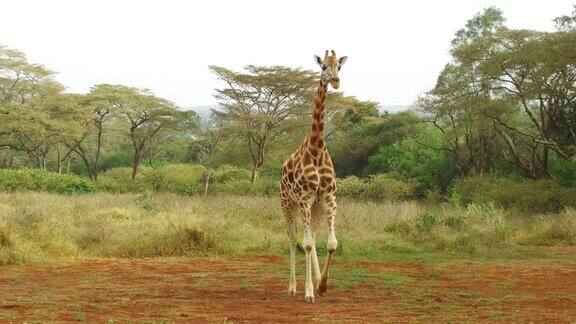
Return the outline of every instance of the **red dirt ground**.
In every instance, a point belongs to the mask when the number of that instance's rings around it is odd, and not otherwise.
[[[437,264],[407,263],[345,263],[336,259],[329,291],[323,296],[317,296],[315,305],[306,304],[303,300],[302,264],[299,265],[298,296],[288,297],[285,293],[287,286],[287,261],[281,258],[268,256],[252,256],[230,260],[204,258],[192,259],[179,259],[93,260],[62,263],[45,266],[16,266],[0,267],[0,322],[43,321],[69,322],[74,321],[105,322],[112,320],[118,322],[149,320],[175,322],[204,321],[245,321],[300,322],[304,320],[327,321],[378,321],[395,322],[418,321],[474,321],[491,322],[498,320],[521,322],[576,322],[576,261],[572,258],[565,260],[531,260],[481,263],[465,261],[455,261]],[[572,255],[576,248],[566,251]]]

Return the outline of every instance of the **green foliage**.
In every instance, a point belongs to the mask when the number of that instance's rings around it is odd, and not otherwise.
[[[430,212],[427,212],[423,214],[416,220],[416,227],[420,230],[430,230],[438,223],[437,218],[434,214]]]
[[[414,199],[416,194],[416,186],[413,182],[408,182],[395,179],[383,174],[372,176],[366,180],[353,176],[338,180],[337,187],[337,196],[359,201],[394,201]]]
[[[61,174],[35,169],[0,169],[0,190],[12,192],[15,191],[44,191],[53,193],[70,194],[77,194],[93,192],[97,191],[97,186],[89,179],[82,177],[73,175]]]
[[[273,178],[265,177],[258,178],[255,183],[251,183],[251,173],[249,170],[229,165],[224,165],[214,170],[211,178],[212,182],[209,188],[209,193],[214,194],[239,195],[262,196],[277,196],[279,192],[279,181]]]
[[[145,180],[156,192],[170,192],[188,195],[198,193],[200,188],[200,182],[205,171],[205,167],[199,165],[181,164],[169,164],[146,172]]]
[[[205,171],[204,167],[199,165],[185,164],[169,164],[154,168],[141,168],[141,174],[135,179],[131,179],[132,169],[127,167],[112,168],[101,174],[97,182],[99,187],[103,191],[120,193],[153,191],[160,192],[168,192],[186,195],[197,194],[200,190],[200,182]]]
[[[513,208],[525,212],[558,212],[568,206],[576,206],[576,188],[566,188],[560,186],[552,180],[521,180],[510,178],[491,176],[475,176],[458,181],[454,188],[453,195],[458,197],[458,201],[463,205],[476,204],[485,204],[492,203],[504,208]]]
[[[215,183],[210,187],[209,192],[215,194],[221,194],[243,196],[243,195],[254,196],[278,196],[279,192],[279,182],[275,180],[266,178],[258,178],[255,183],[251,183],[250,180],[233,180],[221,183]]]
[[[417,135],[418,139],[412,137],[404,139],[388,146],[381,147],[378,152],[368,158],[368,162],[364,171],[366,174],[389,173],[394,174],[396,177],[407,180],[413,180],[419,183],[421,191],[439,188],[443,192],[450,185],[452,172],[450,162],[442,150],[437,148],[441,147],[441,141],[440,132],[432,129],[427,129]]]
[[[114,168],[125,167],[129,167],[132,162],[132,154],[127,150],[119,150],[111,153],[101,162],[100,166],[101,170],[108,170]]]
[[[231,165],[224,165],[217,168],[212,174],[211,178],[214,183],[226,183],[232,181],[249,181],[251,177],[251,173],[249,170],[241,168]]]
[[[148,185],[145,180],[141,177],[135,179],[131,179],[132,169],[129,167],[115,167],[108,170],[100,175],[97,182],[98,186],[102,191],[109,192],[118,193],[139,192],[148,189]]]
[[[574,157],[567,159],[558,158],[556,155],[552,155],[550,162],[550,168],[552,172],[555,176],[558,183],[563,186],[572,187],[576,187],[576,157]]]
[[[381,148],[402,140],[407,136],[413,132],[413,125],[419,118],[411,112],[401,112],[394,114],[386,114],[380,117],[366,117],[356,123],[348,121],[337,124],[334,133],[334,139],[329,141],[329,146],[333,159],[337,174],[343,177],[350,175],[361,175],[367,163],[370,156],[374,154]]]

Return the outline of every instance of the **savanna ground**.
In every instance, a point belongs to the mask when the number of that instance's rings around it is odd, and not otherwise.
[[[449,204],[428,204],[420,202],[361,203],[342,201],[339,209],[337,231],[340,242],[333,267],[329,291],[310,306],[303,301],[303,253],[299,257],[298,275],[299,295],[292,297],[286,295],[288,268],[284,229],[276,199],[260,197],[210,197],[206,199],[163,194],[121,195],[102,194],[69,196],[35,193],[0,194],[0,321],[36,321],[164,321],[172,322],[196,320],[221,321],[301,321],[305,319],[323,321],[457,321],[576,322],[576,213],[570,208],[559,214],[531,215],[502,210],[490,205],[461,207]],[[320,234],[320,248],[325,243]]]

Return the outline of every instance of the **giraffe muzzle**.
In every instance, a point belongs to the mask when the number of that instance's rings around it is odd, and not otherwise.
[[[339,79],[335,80],[334,80],[330,82],[331,85],[333,89],[338,89],[340,85]]]

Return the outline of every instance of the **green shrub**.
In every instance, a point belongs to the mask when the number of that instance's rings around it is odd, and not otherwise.
[[[536,212],[540,213],[551,212],[558,212],[568,206],[576,206],[576,188],[570,188],[562,187],[551,180],[521,180],[491,176],[474,176],[458,181],[453,191],[452,195],[458,197],[458,201],[464,205],[468,205],[472,203],[481,204],[493,203],[500,207],[507,208],[513,208],[525,212]]]
[[[111,153],[104,158],[101,162],[99,166],[101,170],[117,169],[118,168],[131,166],[133,162],[133,152],[129,150],[120,150]]]
[[[209,189],[211,193],[231,195],[267,196],[277,196],[279,192],[279,182],[275,180],[263,178],[264,179],[259,179],[253,184],[248,180],[242,180],[230,181],[223,183],[213,183]]]
[[[423,214],[418,218],[417,218],[415,223],[416,227],[417,228],[421,230],[429,230],[436,225],[437,221],[437,217],[432,213],[431,212],[427,212]]]
[[[552,172],[555,176],[559,184],[563,186],[572,187],[576,187],[576,156],[568,159],[559,158],[554,154],[552,154],[550,162],[550,168]]]
[[[139,174],[134,181],[131,177],[132,173],[132,168],[128,167],[119,167],[115,168],[111,168],[98,176],[97,184],[101,191],[119,193],[140,192],[149,189],[149,184],[145,180],[145,175]]]
[[[416,190],[416,184],[409,182],[395,179],[383,174],[371,176],[369,180],[368,193],[371,201],[377,201],[390,200],[394,201],[401,200],[406,200],[415,198]]]
[[[349,199],[359,201],[366,200],[366,193],[368,190],[368,184],[363,180],[355,176],[350,176],[345,178],[337,180],[337,195],[340,197],[345,197]]]
[[[360,201],[394,201],[414,199],[416,195],[416,185],[412,183],[395,179],[383,174],[372,176],[369,179],[365,180],[352,176],[339,180],[338,181],[338,195],[350,199]]]
[[[169,192],[189,195],[192,194],[198,193],[200,189],[200,182],[206,169],[202,165],[179,164],[169,164],[156,169],[147,173],[145,181],[157,192]]]
[[[64,174],[59,174],[37,169],[0,169],[0,190],[12,192],[15,191],[44,191],[53,193],[68,194],[77,194],[94,192],[98,190],[97,186],[89,179],[74,175]]]
[[[224,183],[232,181],[249,181],[251,178],[251,173],[249,170],[230,165],[224,165],[214,170],[214,171],[211,177],[212,183]]]

